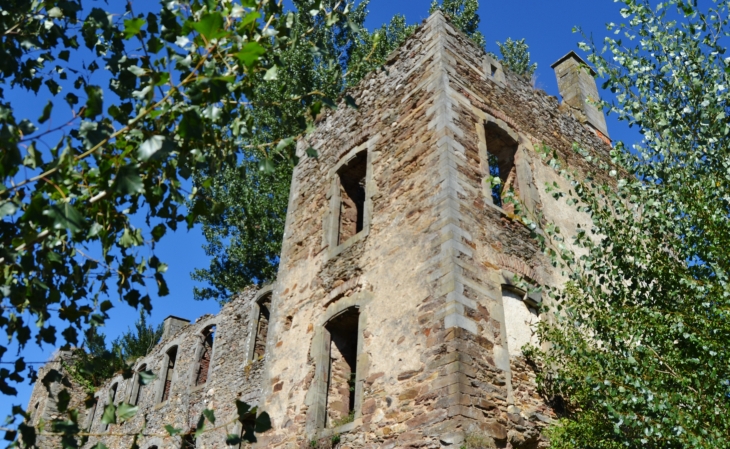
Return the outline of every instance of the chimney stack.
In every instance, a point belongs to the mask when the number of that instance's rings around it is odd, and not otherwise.
[[[176,333],[181,329],[186,326],[191,322],[186,319],[170,315],[163,322],[163,334],[161,340],[163,341],[174,335]]]
[[[580,121],[589,125],[597,131],[604,140],[608,140],[608,133],[604,113],[594,103],[600,100],[595,80],[595,71],[579,56],[575,52],[571,51],[552,65],[557,77],[559,91],[563,98],[563,106],[567,105],[574,116]]]

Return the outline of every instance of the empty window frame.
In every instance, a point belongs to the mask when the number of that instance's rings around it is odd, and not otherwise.
[[[267,293],[260,298],[257,302],[258,308],[258,314],[256,328],[256,334],[254,342],[253,361],[258,360],[264,357],[266,350],[266,342],[268,334],[270,316],[271,300],[272,296],[271,293]]]
[[[366,189],[367,161],[367,151],[361,151],[351,160],[340,168],[337,172],[337,178],[339,189],[340,198],[338,216],[338,235],[337,244],[340,245],[364,229],[365,217]]]
[[[355,413],[356,383],[359,329],[359,308],[352,307],[329,321],[325,327],[329,337],[329,363],[326,402],[326,426],[335,427],[352,421]]]
[[[216,327],[217,326],[213,325],[204,329],[202,333],[202,345],[200,349],[197,366],[197,370],[195,378],[195,384],[196,386],[205,384],[207,382],[209,373],[213,350]]]
[[[522,349],[526,344],[538,345],[538,341],[535,327],[540,319],[538,311],[531,302],[527,300],[527,296],[525,292],[512,286],[502,285],[502,298],[505,321],[505,328],[507,340],[507,346],[510,356],[518,356],[522,354]]]
[[[166,362],[163,368],[163,383],[162,387],[163,389],[161,397],[161,402],[165,401],[169,398],[171,390],[172,382],[173,377],[175,368],[177,351],[177,345],[168,350],[166,357]]]
[[[116,383],[112,385],[112,386],[109,393],[109,404],[112,405],[114,404],[116,398],[118,387],[118,383]],[[109,424],[105,424],[104,430],[108,430],[109,426]]]
[[[147,369],[145,364],[142,364],[137,370],[134,377],[130,396],[129,401],[131,405],[138,405],[143,391],[145,386],[142,383],[142,377],[140,373],[143,373]]]
[[[485,137],[487,152],[489,175],[500,180],[500,184],[494,184],[491,193],[493,204],[499,207],[503,207],[503,196],[511,189],[517,190],[517,184],[515,162],[515,157],[518,147],[518,142],[497,124],[492,122],[485,123]]]

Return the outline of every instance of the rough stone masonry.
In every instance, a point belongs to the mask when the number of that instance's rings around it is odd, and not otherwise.
[[[129,447],[136,431],[144,434],[136,443],[143,449],[225,447],[225,435],[240,433],[234,400],[245,400],[270,413],[273,429],[259,436],[256,448],[459,448],[470,435],[479,435],[504,448],[534,448],[548,446],[540,432],[556,415],[535,389],[535,372],[522,356],[521,347],[536,342],[531,327],[542,318],[540,286],[560,286],[566,281],[541,254],[528,229],[516,219],[504,197],[511,189],[528,211],[556,224],[568,234],[588,221],[546,192],[546,183],[566,184],[542,159],[538,151],[545,145],[558,152],[571,168],[587,174],[593,168],[572,150],[574,142],[604,159],[611,147],[603,115],[594,105],[598,93],[588,67],[572,52],[554,64],[564,104],[507,70],[453,27],[445,16],[437,11],[389,58],[383,69],[372,73],[348,93],[360,104],[357,110],[344,105],[323,115],[314,134],[297,146],[302,160],[294,171],[278,278],[268,288],[243,292],[215,316],[203,316],[193,323],[172,316],[166,320],[164,340],[146,357],[135,362],[134,371],[153,370],[158,378],[148,386],[117,376],[97,393],[97,403],[82,420],[92,436],[89,447],[102,440],[110,449]],[[136,404],[141,409],[136,417],[123,425],[102,425],[100,411],[107,402]],[[165,423],[190,432],[205,408],[215,410],[218,428],[199,437],[166,436]],[[28,406],[35,422],[55,418],[54,400],[39,383]],[[317,160],[303,155],[310,145],[320,150]]]

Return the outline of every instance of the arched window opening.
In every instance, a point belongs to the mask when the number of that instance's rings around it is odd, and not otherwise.
[[[338,245],[344,243],[351,237],[363,230],[364,226],[366,191],[367,157],[367,151],[362,151],[355,156],[351,161],[341,167],[337,173],[339,182],[340,198],[339,223]]]
[[[329,372],[327,388],[326,411],[326,423],[329,427],[338,426],[351,421],[354,419],[359,329],[359,309],[353,307],[334,318],[325,326],[330,336],[329,361]]]
[[[496,124],[492,122],[488,122],[485,126],[485,134],[489,172],[490,176],[495,177],[500,179],[500,183],[492,187],[492,201],[495,206],[502,207],[503,203],[501,198],[511,189],[517,190],[517,184],[515,162],[515,157],[518,147],[518,142],[505,131]]]
[[[259,313],[258,314],[258,319],[256,329],[256,336],[254,346],[254,355],[253,353],[254,360],[261,359],[265,355],[267,338],[269,326],[271,301],[271,293],[268,293],[261,298],[258,302]]]
[[[202,334],[202,346],[198,362],[198,366],[196,376],[195,385],[201,385],[206,383],[208,379],[209,370],[212,357],[216,326],[214,325],[206,328]]]
[[[138,405],[144,389],[145,385],[142,384],[142,377],[140,373],[143,373],[147,369],[145,363],[137,369],[133,383],[132,389],[130,397],[130,405]]]
[[[169,398],[170,394],[172,381],[175,367],[177,351],[177,346],[176,346],[167,351],[167,358],[165,370],[163,376],[163,391],[161,399],[161,403],[165,401]]]
[[[116,399],[117,391],[118,387],[118,383],[114,383],[116,384],[113,384],[110,390],[109,397],[109,404],[113,405]],[[108,430],[109,426],[109,424],[105,424],[105,430]]]

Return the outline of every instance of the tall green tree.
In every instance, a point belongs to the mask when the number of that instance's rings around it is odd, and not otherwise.
[[[364,75],[380,66],[386,58],[416,27],[407,25],[403,16],[396,16],[388,23],[370,33],[364,26],[369,2],[341,2],[326,0],[322,3],[329,9],[340,3],[337,10],[348,11],[348,21],[326,27],[326,18],[308,13],[316,2],[312,0],[294,0],[297,13],[293,17],[293,34],[304,35],[305,30],[310,30],[299,46],[281,48],[274,53],[279,68],[276,80],[258,85],[247,98],[261,106],[251,115],[251,134],[244,140],[244,146],[254,147],[263,142],[277,141],[287,136],[304,134],[312,118],[311,109],[319,97],[310,93],[335,98],[348,86],[356,84]],[[200,217],[207,242],[204,248],[211,261],[209,267],[195,270],[193,278],[207,285],[194,290],[195,299],[215,299],[222,303],[228,301],[232,294],[251,284],[273,280],[277,271],[293,165],[297,161],[292,157],[292,164],[269,165],[260,152],[244,149],[238,165],[215,173],[201,172],[195,180],[212,208],[216,204],[225,205],[218,215]],[[316,157],[316,150],[310,149],[310,154]]]
[[[501,60],[504,65],[516,74],[529,78],[533,75],[537,68],[537,63],[531,63],[529,48],[524,38],[520,40],[515,41],[508,37],[504,43],[497,42],[500,52],[502,56]]]
[[[160,342],[163,332],[163,326],[161,322],[157,327],[147,323],[147,315],[145,311],[140,311],[139,318],[134,324],[134,329],[130,328],[120,336],[111,342],[111,349],[113,353],[118,354],[119,358],[128,364],[132,363],[137,359],[148,355],[153,348]]]
[[[473,40],[479,47],[484,48],[486,45],[486,39],[478,29],[480,22],[480,18],[477,12],[479,7],[479,0],[441,0],[440,5],[438,0],[432,0],[429,10],[429,15],[439,9],[451,17],[453,24]]]
[[[219,214],[224,205],[209,201],[201,189],[190,189],[187,181],[200,173],[217,173],[255,155],[268,172],[281,163],[292,163],[293,134],[254,138],[257,108],[270,106],[271,100],[256,94],[279,77],[281,63],[277,53],[299,47],[317,53],[320,41],[307,38],[315,30],[295,28],[295,12],[284,11],[283,0],[206,1],[186,0],[163,2],[156,11],[145,14],[134,11],[132,2],[109,4],[107,10],[94,6],[83,8],[80,0],[50,0],[42,2],[3,1],[0,17],[0,149],[0,295],[0,329],[21,351],[31,340],[40,345],[78,346],[88,328],[104,324],[115,298],[131,306],[151,310],[148,288],[156,288],[160,297],[169,294],[164,275],[167,267],[154,253],[155,244],[179,226],[191,226],[202,216]],[[0,345],[0,356],[6,368],[0,369],[0,393],[15,395],[13,384],[32,374],[23,360]],[[323,29],[348,23],[350,11],[314,1],[301,4],[312,19],[321,21]],[[320,109],[333,102],[325,92],[304,92],[297,98],[279,97],[283,107]],[[25,104],[41,94],[44,106],[34,118],[24,116],[18,100],[11,101],[5,90],[12,90]],[[73,441],[78,430],[77,414],[70,412],[53,427]],[[20,428],[25,443],[33,442],[33,428],[23,423]]]
[[[583,44],[606,88],[615,94],[616,102],[606,105],[607,110],[641,131],[644,140],[630,148],[620,142],[610,151],[611,163],[602,165],[603,176],[584,176],[563,172],[574,183],[571,192],[554,192],[592,218],[592,227],[567,238],[583,252],[580,257],[564,249],[566,241],[554,227],[545,227],[545,246],[572,279],[567,288],[554,292],[556,321],[542,324],[540,335],[550,348],[534,354],[545,370],[540,379],[544,391],[564,405],[564,415],[551,431],[552,448],[730,448],[730,257],[730,122],[730,60],[727,56],[729,2],[722,0],[703,3],[672,0],[654,4],[647,0],[622,0],[623,24],[609,24],[609,30],[618,32],[599,46]],[[540,220],[527,218],[527,222],[537,228]]]

